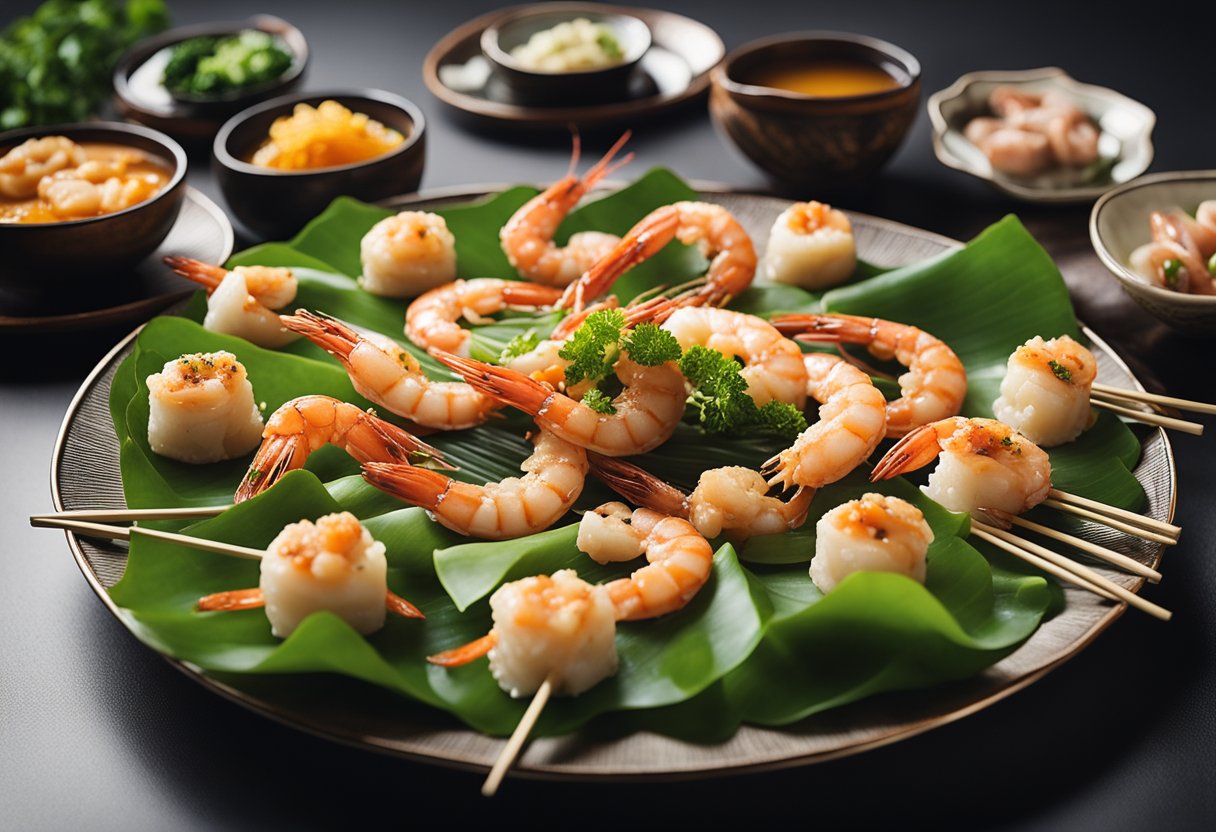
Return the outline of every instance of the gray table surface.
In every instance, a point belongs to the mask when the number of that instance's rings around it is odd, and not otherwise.
[[[1176,437],[1182,543],[1166,555],[1164,582],[1147,593],[1177,614],[1168,625],[1129,613],[1081,655],[1025,691],[965,720],[888,748],[795,771],[680,784],[607,786],[511,782],[492,805],[476,796],[479,778],[333,745],[263,719],[205,691],[137,642],[94,598],[57,533],[29,529],[27,515],[51,508],[46,472],[60,420],[87,367],[111,345],[96,341],[37,381],[0,383],[0,635],[0,826],[5,829],[323,827],[384,817],[399,823],[512,818],[595,826],[737,817],[850,827],[922,826],[1021,829],[1209,828],[1216,819],[1216,708],[1214,519],[1213,438]],[[1156,170],[1213,168],[1211,108],[1194,91],[1205,77],[1203,37],[1179,16],[1146,9],[1139,20],[1037,0],[1002,8],[968,2],[799,4],[681,0],[664,5],[713,25],[730,47],[767,34],[811,28],[863,32],[899,43],[922,59],[926,95],[971,70],[1061,65],[1081,80],[1108,84],[1158,111]],[[431,4],[276,0],[253,4],[216,0],[205,4],[170,3],[177,23],[240,18],[254,12],[279,13],[302,28],[313,50],[310,89],[369,86],[397,91],[421,104],[429,120],[430,153],[423,188],[487,182],[547,181],[564,172],[568,150],[564,143],[469,132],[426,92],[419,74],[423,55],[442,34],[496,4],[461,0]],[[1081,316],[1118,349],[1153,388],[1211,400],[1210,343],[1175,336],[1121,297],[1094,258],[1084,231],[1088,209],[1038,209],[1011,203],[981,183],[939,166],[930,153],[928,120],[924,115],[876,186],[841,199],[843,205],[965,239],[1007,212],[1017,211],[1061,264]],[[630,145],[638,157],[631,170],[666,164],[685,177],[720,181],[758,192],[770,184],[720,138],[699,106],[683,116],[639,129]],[[218,198],[204,157],[192,160],[191,184]],[[3,0],[0,24],[35,7],[33,0]]]

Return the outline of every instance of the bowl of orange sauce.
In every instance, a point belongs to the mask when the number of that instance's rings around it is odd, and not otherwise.
[[[914,56],[895,45],[868,36],[830,32],[804,32],[754,41],[732,51],[713,72],[710,110],[716,125],[745,155],[786,188],[822,189],[857,183],[872,177],[897,149],[917,116],[920,94],[920,64]]]

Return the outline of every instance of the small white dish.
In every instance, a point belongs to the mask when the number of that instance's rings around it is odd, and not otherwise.
[[[1178,330],[1197,335],[1216,336],[1216,296],[1177,292],[1151,285],[1131,269],[1128,263],[1132,250],[1151,240],[1149,214],[1156,210],[1166,211],[1179,208],[1192,213],[1200,202],[1216,198],[1216,170],[1202,171],[1164,172],[1143,177],[1108,192],[1095,203],[1091,213],[1089,227],[1091,242],[1098,257],[1131,297],[1153,315]]]
[[[978,177],[1017,199],[1039,203],[1080,203],[1093,200],[1111,188],[1140,176],[1149,166],[1154,155],[1151,136],[1157,118],[1150,108],[1113,90],[1076,81],[1058,67],[1013,71],[980,71],[966,74],[947,88],[931,95],[927,105],[933,128],[933,144],[936,157],[947,166]],[[1100,129],[1099,162],[1084,169],[1060,169],[1035,177],[1014,177],[994,170],[985,155],[963,135],[965,127],[973,117],[991,114],[988,103],[991,91],[1001,86],[1012,86],[1028,92],[1041,93],[1051,90],[1063,92],[1093,119]]]

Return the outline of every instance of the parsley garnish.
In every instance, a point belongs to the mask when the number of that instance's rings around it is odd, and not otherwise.
[[[1012,447],[1013,443],[1011,437],[1005,435],[1000,441],[1001,445],[1007,448]]]
[[[680,359],[682,349],[673,334],[652,323],[641,323],[623,340],[623,347],[632,361],[643,366],[658,366],[669,361],[676,361]]]
[[[772,401],[759,408],[747,392],[747,382],[740,374],[740,364],[714,350],[698,345],[690,348],[680,360],[679,365],[682,372],[695,388],[688,402],[697,412],[699,421],[710,433],[739,433],[747,431],[767,432],[783,435],[795,435],[806,428],[805,416],[790,404]]]
[[[531,329],[526,332],[514,337],[501,352],[498,359],[498,363],[505,364],[511,359],[527,354],[539,346],[540,340],[535,329]]]
[[[597,380],[607,375],[612,369],[620,353],[621,332],[625,324],[625,314],[618,309],[607,309],[591,313],[558,353],[561,358],[572,363],[565,370],[566,384],[575,384],[584,380]]]
[[[1072,372],[1055,360],[1049,361],[1049,366],[1057,378],[1067,383],[1072,383]]]
[[[597,413],[606,414],[614,414],[616,410],[612,403],[612,399],[597,388],[592,388],[584,394],[581,402]]]

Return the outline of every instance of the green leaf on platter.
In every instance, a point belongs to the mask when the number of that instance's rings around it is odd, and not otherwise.
[[[660,620],[619,625],[620,673],[578,698],[551,701],[537,730],[548,734],[572,731],[601,713],[619,730],[656,729],[700,743],[727,737],[741,719],[777,725],[881,691],[919,687],[972,674],[1010,652],[1063,603],[1059,588],[1018,562],[964,540],[968,521],[933,504],[913,486],[926,472],[874,486],[862,470],[818,493],[806,526],[796,532],[717,549],[712,580],[684,611]],[[364,640],[333,615],[315,614],[289,640],[274,639],[260,610],[211,615],[192,612],[199,594],[257,584],[257,566],[142,539],[132,545],[130,565],[114,596],[137,635],[162,650],[212,671],[261,674],[324,671],[345,674],[450,711],[478,730],[501,734],[512,730],[524,706],[499,690],[481,662],[449,671],[424,664],[423,656],[481,637],[489,627],[488,596],[504,581],[570,567],[592,582],[622,577],[639,564],[597,566],[574,547],[574,524],[514,541],[470,542],[364,482],[351,458],[338,449],[324,448],[266,494],[192,528],[192,532],[262,547],[287,522],[344,508],[355,512],[389,548],[391,586],[424,609],[426,622],[391,619],[383,630]],[[964,413],[988,417],[1008,352],[1032,335],[1077,334],[1060,273],[1019,223],[1010,217],[959,250],[886,273],[862,263],[850,284],[819,295],[793,287],[757,284],[731,306],[762,315],[785,311],[836,311],[892,318],[921,326],[952,345],[966,364],[971,386]],[[303,343],[274,352],[207,331],[183,318],[159,318],[146,328],[115,376],[110,395],[127,499],[131,506],[198,505],[229,501],[249,458],[208,466],[186,466],[158,457],[147,448],[147,375],[184,352],[229,349],[245,363],[257,397],[270,410],[294,396],[321,392],[367,407],[334,359]],[[855,574],[825,599],[807,578],[816,518],[830,507],[870,490],[898,494],[920,505],[935,532],[925,587],[893,574]],[[340,198],[291,242],[248,249],[230,262],[292,266],[301,277],[300,305],[402,340],[403,302],[372,297],[356,288],[359,239],[388,210]],[[1105,414],[1077,442],[1051,451],[1056,486],[1119,505],[1138,506],[1144,493],[1129,471],[1141,451],[1135,436],[1115,418]],[[528,417],[504,410],[503,417],[475,429],[427,436],[457,468],[454,478],[476,484],[519,475],[519,465],[531,452]],[[669,442],[632,462],[687,490],[704,470],[726,464],[757,468],[785,443],[753,436],[720,442],[692,424],[681,424]],[[515,277],[498,244],[498,229],[537,189],[519,186],[477,203],[441,209],[456,236],[460,276]],[[696,195],[671,173],[659,170],[570,214],[555,239],[589,228],[621,234],[657,206]],[[677,284],[705,270],[697,251],[674,244],[621,283],[626,295],[659,283]],[[474,356],[494,358],[511,339],[533,328],[543,337],[559,318],[508,313],[492,324],[472,327]],[[590,480],[577,505],[591,507],[611,497]],[[424,364],[433,378],[452,378],[427,357]],[[201,321],[201,292],[186,314]]]
[[[447,539],[418,509],[405,509],[366,521],[370,532],[387,546],[390,588],[418,605],[426,620],[405,620],[389,615],[384,629],[364,639],[331,613],[314,613],[286,641],[274,638],[263,610],[200,614],[193,608],[201,595],[258,585],[259,564],[144,538],[134,540],[126,573],[111,593],[132,630],[145,642],[210,671],[251,673],[339,672],[451,711],[477,729],[498,735],[511,732],[525,705],[500,690],[481,661],[451,671],[426,664],[425,656],[480,637],[491,625],[486,601],[464,612],[456,609],[435,577],[430,553]],[[712,578],[696,599],[682,611],[659,621],[620,624],[618,632],[619,673],[581,697],[554,699],[537,729],[537,734],[566,733],[605,711],[659,707],[682,701],[705,689],[742,662],[760,640],[765,613],[763,592],[743,571],[728,546],[716,553]],[[259,497],[188,529],[192,535],[264,547],[286,523],[331,512],[339,507],[317,479],[307,472],[294,472]],[[627,573],[627,568],[596,567],[575,551],[555,551],[537,560],[536,571],[549,574],[574,562],[590,580]]]

